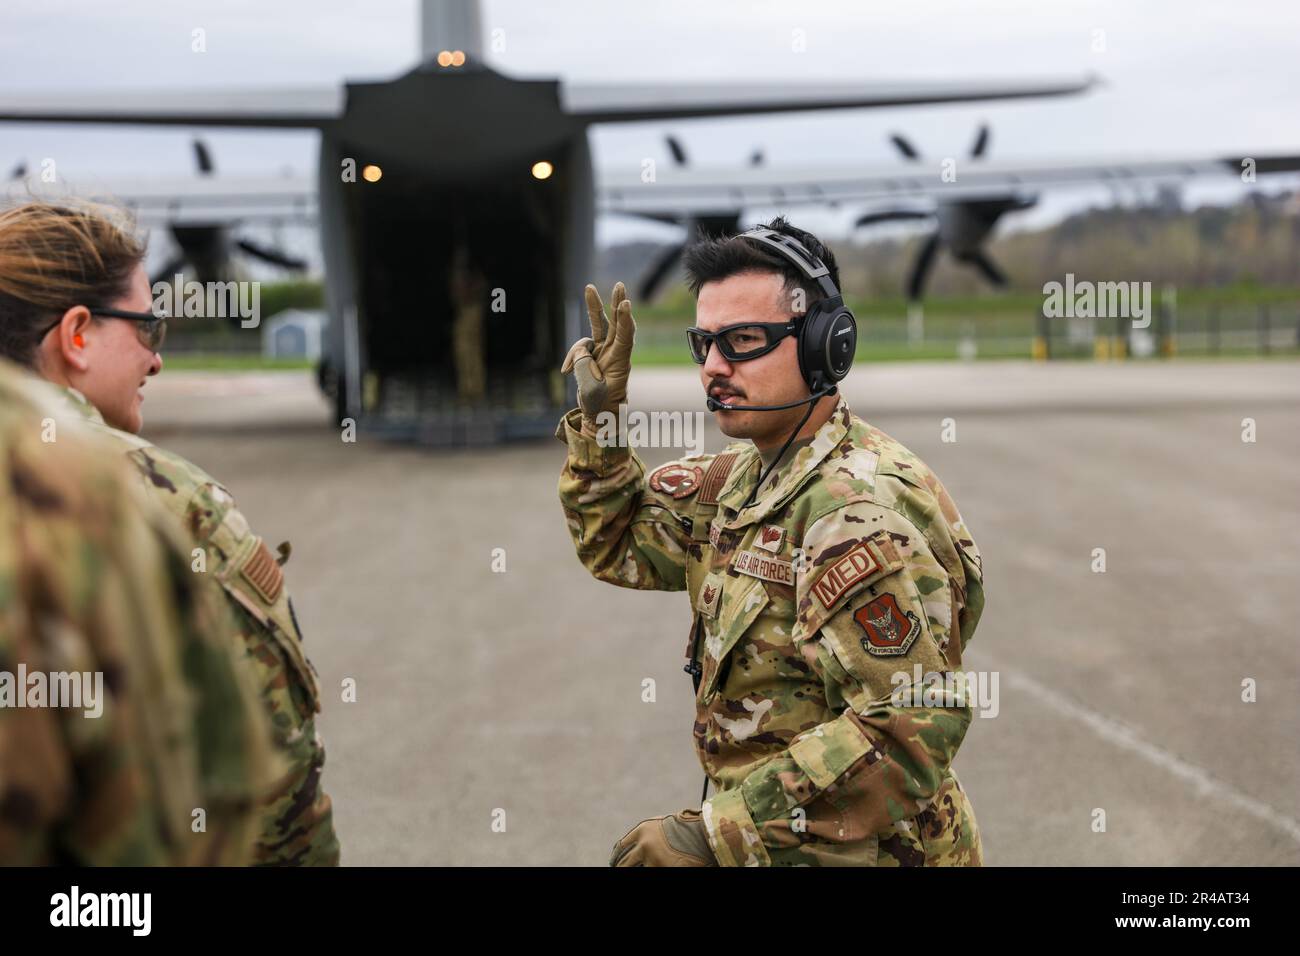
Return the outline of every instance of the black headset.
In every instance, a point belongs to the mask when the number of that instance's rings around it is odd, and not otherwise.
[[[800,371],[812,394],[806,399],[775,406],[753,406],[725,405],[710,396],[705,402],[712,412],[724,409],[744,411],[787,409],[818,400],[837,391],[837,384],[847,375],[855,355],[857,331],[856,321],[831,277],[829,267],[795,238],[765,227],[758,227],[741,234],[735,238],[752,239],[773,250],[800,270],[806,278],[817,283],[824,295],[802,318],[797,334],[797,354]]]

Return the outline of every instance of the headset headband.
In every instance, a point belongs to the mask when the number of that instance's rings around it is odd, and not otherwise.
[[[829,267],[820,259],[812,254],[801,242],[790,236],[765,227],[758,227],[741,234],[739,238],[753,239],[771,248],[797,267],[809,279],[817,282],[825,295],[829,298],[840,297],[840,292],[831,279]]]

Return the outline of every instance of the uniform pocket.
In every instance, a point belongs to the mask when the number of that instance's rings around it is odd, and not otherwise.
[[[914,818],[923,847],[926,866],[982,866],[982,849],[979,831],[972,806],[956,776],[950,773],[941,785],[932,803]]]
[[[723,663],[731,651],[767,605],[770,600],[762,580],[744,575],[733,576],[719,575],[722,581],[716,618],[702,617],[704,678],[702,686],[703,699],[707,699],[716,688]]]

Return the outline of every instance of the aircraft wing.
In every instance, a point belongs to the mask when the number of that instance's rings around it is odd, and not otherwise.
[[[317,190],[314,178],[299,176],[265,177],[228,177],[214,176],[82,181],[75,184],[43,184],[34,176],[25,181],[7,183],[3,193],[11,200],[42,197],[56,199],[67,197],[116,203],[131,210],[140,224],[147,226],[178,225],[216,225],[243,222],[315,223],[317,214]]]
[[[653,182],[643,182],[640,167],[600,171],[597,180],[597,204],[600,211],[676,219],[702,215],[721,215],[744,208],[817,204],[852,204],[895,199],[920,200],[969,199],[1034,193],[1042,189],[1089,185],[1149,185],[1203,176],[1242,176],[1244,160],[1250,159],[1257,174],[1300,171],[1300,155],[1240,156],[1205,159],[1147,159],[1067,163],[1017,163],[957,159],[947,182],[940,162],[875,167],[831,166],[808,167],[682,167],[667,163],[658,164]]]
[[[1054,96],[1085,92],[1098,83],[1094,76],[1036,80],[983,80],[918,83],[859,83],[847,82],[800,84],[783,83],[607,84],[564,82],[561,89],[562,106],[570,114],[590,122],[616,122],[829,109],[886,107]]]
[[[561,97],[566,112],[592,122],[624,121],[859,107],[879,107],[1062,95],[1086,91],[1097,82],[1091,77],[1036,81],[986,81],[896,84],[831,83],[803,85],[777,84],[561,84]],[[250,127],[319,127],[343,115],[345,88],[341,86],[272,89],[171,91],[107,91],[95,93],[13,93],[0,95],[0,121]]]
[[[0,121],[250,127],[318,127],[342,115],[345,95],[342,85],[329,87],[218,91],[138,90],[89,93],[0,93]]]

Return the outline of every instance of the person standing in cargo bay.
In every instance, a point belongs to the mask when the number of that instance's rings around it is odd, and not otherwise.
[[[857,326],[842,302],[834,257],[817,238],[779,218],[764,228],[699,243],[686,252],[685,270],[697,303],[696,325],[687,336],[720,431],[737,441],[720,454],[688,457],[647,472],[635,450],[599,437],[599,422],[625,402],[635,327],[623,285],[615,286],[609,319],[594,286],[585,290],[593,335],[575,342],[561,368],[577,377],[579,407],[566,414],[555,434],[568,448],[558,492],[578,557],[597,579],[628,588],[687,591],[695,613],[688,668],[697,681],[694,746],[715,792],[701,807],[640,822],[615,845],[610,865],[981,865],[981,842],[972,806],[950,765],[973,717],[970,702],[958,693],[910,699],[914,676],[957,672],[984,603],[980,554],[952,500],[931,469],[900,443],[852,414],[834,387],[851,364]]]

